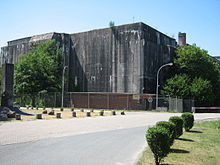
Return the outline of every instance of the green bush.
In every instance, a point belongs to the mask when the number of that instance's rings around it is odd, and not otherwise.
[[[173,145],[174,140],[176,136],[176,133],[175,124],[169,121],[160,121],[156,123],[156,126],[160,126],[166,128],[169,134],[169,139],[170,137],[169,143],[170,141],[170,146]]]
[[[149,146],[154,155],[155,163],[157,165],[159,165],[163,158],[167,156],[169,152],[170,149],[169,134],[166,128],[159,126],[155,126],[153,127],[148,129],[147,133],[146,134],[146,139]]]
[[[181,117],[182,117],[183,121],[183,126],[185,129],[185,131],[189,131],[193,126],[194,124],[194,117],[192,113],[186,112],[188,113],[183,113]]]
[[[181,117],[175,116],[171,116],[173,117],[170,117],[169,121],[173,122],[175,124],[176,132],[176,138],[180,137],[183,133],[183,119]]]

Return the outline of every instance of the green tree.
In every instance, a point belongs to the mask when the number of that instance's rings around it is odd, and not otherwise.
[[[162,91],[160,92],[164,95],[175,96],[189,96],[190,94],[190,79],[188,75],[184,74],[176,74],[175,76],[167,80],[166,84],[164,85]]]
[[[112,21],[109,22],[109,27],[114,27],[115,25],[116,24]]]
[[[196,101],[196,105],[210,105],[217,104],[220,97],[220,65],[215,62],[208,54],[208,52],[195,46],[188,45],[186,46],[181,46],[176,49],[176,55],[174,59],[174,67],[170,80],[169,78],[161,91],[162,94],[174,96],[190,96],[194,97]]]
[[[199,48],[195,46],[188,45],[186,46],[182,46],[177,48],[176,51],[176,56],[174,59],[174,63],[176,67],[176,73],[180,74],[186,74],[190,76],[191,78],[200,77],[204,79],[209,80],[214,83],[218,81],[219,77],[219,65],[209,56],[207,51]]]
[[[204,80],[201,78],[196,78],[194,79],[193,79],[191,87],[191,95],[194,96],[195,99],[197,104],[201,106],[212,105],[214,104],[214,101],[216,97],[215,96],[213,90],[213,88],[210,81],[206,80]]]
[[[15,65],[15,78],[14,76],[15,82],[15,93],[18,94],[25,94],[31,97],[32,101],[32,105],[35,106],[35,102],[36,96],[39,93],[43,91],[52,92],[59,91],[61,87],[62,63],[61,65],[62,54],[57,45],[55,41],[52,41],[54,40],[42,43],[35,47],[25,55],[22,57],[20,61],[16,64]]]

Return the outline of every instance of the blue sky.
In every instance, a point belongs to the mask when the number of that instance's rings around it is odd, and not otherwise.
[[[51,32],[59,32],[72,33],[108,27],[109,21],[114,21],[115,25],[119,25],[137,22],[143,22],[170,36],[174,36],[177,40],[178,32],[187,32],[187,41],[190,45],[194,43],[202,49],[208,50],[209,54],[213,56],[220,56],[220,1],[218,0],[113,0],[109,1],[101,0],[31,0],[0,0],[0,47],[6,45],[8,41],[29,36]]]

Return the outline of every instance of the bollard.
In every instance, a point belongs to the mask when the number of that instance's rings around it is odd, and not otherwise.
[[[79,110],[82,112],[84,112],[84,109]]]
[[[72,112],[72,117],[77,117],[76,114],[76,112]]]
[[[55,114],[53,109],[49,111],[48,114],[49,115],[54,115]]]
[[[46,110],[46,107],[43,107],[43,110]]]
[[[37,105],[36,110],[38,110],[39,109]]]
[[[123,111],[122,110],[121,115],[125,115],[125,112]]]
[[[14,112],[10,113],[8,113],[7,116],[9,118],[16,118],[16,113]]]
[[[91,112],[86,112],[86,116],[89,117],[91,117]]]
[[[65,109],[61,108],[60,107],[60,111],[63,111]]]
[[[20,114],[16,114],[15,116],[16,120],[21,120],[21,115]]]
[[[89,111],[91,112],[91,113],[95,111],[93,109]]]
[[[72,113],[74,110],[74,108],[71,108]]]
[[[59,118],[61,118],[61,113],[56,113],[56,117]]]
[[[36,119],[42,119],[42,114],[36,114]]]
[[[104,115],[104,111],[100,111],[99,114],[101,116],[103,116]]]
[[[46,114],[47,114],[47,110],[45,110],[41,113]]]
[[[112,111],[112,115],[116,115],[116,112],[114,111]]]

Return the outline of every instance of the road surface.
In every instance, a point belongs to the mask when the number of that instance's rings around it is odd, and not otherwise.
[[[115,116],[71,119],[59,120],[49,120],[18,122],[0,122],[0,165],[48,165],[52,164],[55,165],[133,165],[146,146],[145,133],[148,127],[155,124],[157,121],[168,120],[170,116],[179,115],[181,114],[163,113],[153,113],[137,112],[133,113],[128,113],[124,116],[119,115]],[[220,118],[220,114],[195,114],[195,119],[198,120]]]

